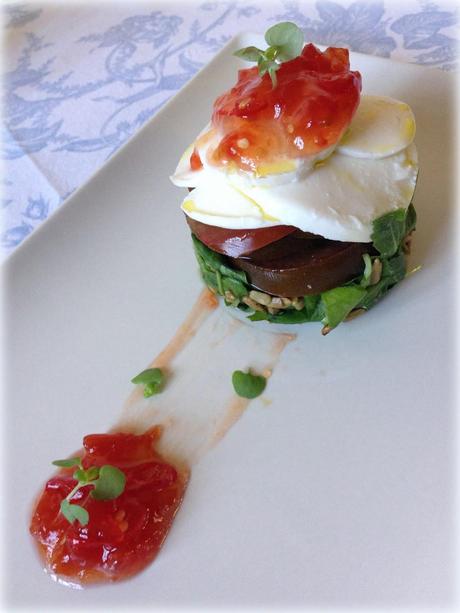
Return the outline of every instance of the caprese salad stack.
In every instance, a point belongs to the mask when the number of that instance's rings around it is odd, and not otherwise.
[[[222,295],[227,305],[248,311],[251,319],[283,323],[322,322],[324,334],[342,321],[366,311],[406,274],[406,256],[416,219],[412,202],[418,171],[414,116],[408,104],[388,97],[361,95],[361,74],[350,70],[348,49],[329,48],[322,52],[312,44],[303,45],[302,32],[292,23],[280,23],[266,32],[267,50],[249,47],[235,53],[244,59],[257,62],[257,66],[239,71],[236,85],[215,100],[211,121],[182,156],[172,179],[174,185],[190,188],[181,206],[188,222],[204,282],[215,292]]]

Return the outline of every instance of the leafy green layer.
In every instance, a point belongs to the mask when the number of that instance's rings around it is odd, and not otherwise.
[[[382,256],[388,258],[396,254],[400,249],[402,240],[415,228],[416,220],[416,211],[411,203],[407,210],[401,209],[388,213],[374,220],[373,225],[373,231],[371,237],[372,243]]]
[[[336,328],[354,309],[369,309],[406,275],[406,264],[403,246],[405,238],[414,230],[416,223],[416,211],[411,203],[407,209],[398,209],[373,221],[372,243],[374,248],[372,252],[363,256],[363,274],[343,286],[337,287],[317,295],[304,297],[304,306],[299,311],[292,307],[287,307],[276,314],[272,314],[267,311],[258,310],[249,315],[249,319],[253,321],[265,320],[273,323],[290,324],[321,321],[328,329]],[[207,286],[224,297],[227,305],[236,306],[243,310],[254,310],[240,301],[248,296],[251,288],[245,272],[230,267],[225,257],[209,249],[192,234],[193,245],[203,279]],[[375,267],[380,271],[377,280],[372,278]]]

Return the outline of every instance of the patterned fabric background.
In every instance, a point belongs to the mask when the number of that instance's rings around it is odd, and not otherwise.
[[[353,50],[436,67],[445,70],[456,70],[458,65],[458,10],[456,2],[415,0],[331,1],[278,0],[267,2],[252,0],[190,3],[165,1],[71,4],[6,4],[4,8],[3,154],[5,161],[2,204],[3,224],[0,239],[3,256],[11,251],[40,224],[78,187],[92,174],[176,92],[237,32],[247,30],[263,32],[276,21],[293,20],[304,30],[307,40],[328,45],[346,46]]]

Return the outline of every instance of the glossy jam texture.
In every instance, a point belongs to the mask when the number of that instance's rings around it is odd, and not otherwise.
[[[73,584],[120,580],[137,573],[153,560],[167,535],[184,494],[188,476],[165,461],[155,450],[154,445],[160,434],[160,428],[155,428],[142,435],[135,435],[122,433],[89,435],[84,438],[83,467],[111,464],[120,468],[126,475],[125,491],[115,500],[97,501],[90,496],[91,486],[80,489],[71,501],[84,506],[89,513],[89,522],[85,527],[76,522],[71,525],[59,511],[61,500],[68,495],[76,483],[72,477],[73,469],[63,469],[47,482],[34,511],[30,527],[31,533],[38,543],[48,572],[62,581]]]
[[[282,64],[277,72],[277,86],[273,87],[268,73],[261,78],[256,67],[239,70],[237,85],[215,100],[211,126],[221,139],[208,160],[217,165],[235,164],[243,170],[256,171],[265,165],[280,163],[280,160],[313,156],[335,145],[340,139],[349,125],[358,106],[361,88],[361,77],[358,72],[350,71],[348,49],[330,48],[322,52],[313,45],[308,43],[300,56]]]

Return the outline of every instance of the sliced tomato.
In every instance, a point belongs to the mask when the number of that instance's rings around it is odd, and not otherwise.
[[[207,246],[214,251],[226,256],[235,258],[248,254],[272,243],[296,231],[294,226],[282,225],[264,228],[235,230],[223,228],[206,224],[192,219],[186,215],[187,222],[191,230],[196,237]]]
[[[368,243],[354,243],[335,241],[317,237],[313,240],[304,233],[298,232],[285,237],[279,241],[246,256],[230,260],[234,266],[246,272],[250,282],[255,288],[277,296],[290,297],[314,295],[344,284],[363,272],[364,267],[363,254],[372,252],[372,245]]]

